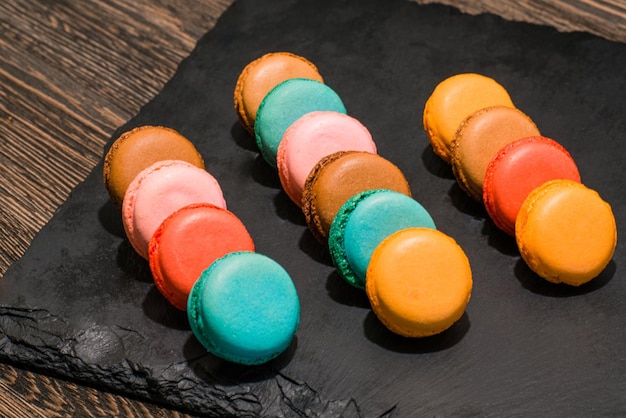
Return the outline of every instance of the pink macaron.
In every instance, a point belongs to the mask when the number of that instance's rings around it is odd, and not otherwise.
[[[368,129],[356,119],[348,115],[332,111],[315,111],[304,115],[295,121],[285,132],[277,152],[277,163],[279,177],[283,188],[292,201],[301,207],[302,194],[306,180],[310,172],[322,158],[339,151],[359,151],[377,153],[376,146]]]
[[[226,203],[221,189],[217,180],[207,171],[180,160],[165,160],[156,163],[141,171],[130,184],[125,194],[122,206],[122,216],[124,228],[129,241],[137,253],[148,260],[148,244],[154,233],[164,220],[170,215],[185,206],[197,203],[209,203],[222,208],[226,208]]]

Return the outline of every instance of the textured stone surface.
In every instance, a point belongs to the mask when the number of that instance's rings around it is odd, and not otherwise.
[[[100,164],[68,199],[0,283],[0,356],[15,363],[93,385],[209,415],[350,416],[405,415],[532,415],[625,412],[626,339],[622,326],[626,311],[626,287],[618,272],[625,259],[621,243],[609,268],[589,285],[575,289],[543,283],[522,263],[513,240],[495,228],[482,207],[463,194],[455,183],[450,168],[432,153],[420,125],[423,105],[435,85],[450,74],[475,70],[495,78],[508,88],[515,103],[536,122],[543,134],[560,142],[576,159],[584,182],[612,204],[620,227],[624,209],[622,165],[626,111],[623,105],[625,46],[581,34],[561,34],[548,28],[508,22],[490,15],[468,16],[442,6],[422,6],[398,0],[242,1],[236,2],[202,40],[159,95],[117,132],[142,124],[160,124],[176,128],[198,146],[211,173],[220,181],[229,207],[246,224],[260,252],[278,260],[294,278],[302,303],[302,325],[288,352],[264,366],[248,367],[232,365],[207,354],[192,336],[184,314],[169,306],[153,285],[146,262],[135,255],[123,235],[120,219],[102,185]],[[307,231],[302,213],[281,190],[277,174],[259,156],[252,139],[238,124],[231,97],[238,72],[252,59],[274,50],[288,50],[309,58],[318,66],[328,84],[341,96],[349,112],[369,128],[381,154],[403,169],[415,196],[431,213],[439,229],[456,239],[469,255],[476,286],[466,313],[458,323],[440,336],[418,340],[403,339],[386,331],[372,314],[364,294],[340,281],[327,253]]]

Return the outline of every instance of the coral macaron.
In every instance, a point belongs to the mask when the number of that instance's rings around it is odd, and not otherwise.
[[[595,191],[578,182],[562,179],[547,181],[532,191],[523,203],[518,215],[515,228],[516,240],[522,257],[528,266],[541,277],[552,283],[563,283],[574,286],[578,286],[588,282],[599,275],[606,267],[613,256],[617,241],[616,222],[610,205]]]
[[[558,179],[567,179],[580,182],[580,176],[576,163],[566,149],[554,140],[544,137],[529,137],[512,142],[499,151],[487,167],[483,188],[483,199],[487,212],[496,225],[510,235],[515,235],[515,222],[520,208],[525,199],[532,190],[549,180]]]
[[[324,157],[335,152],[352,150],[376,153],[376,146],[368,129],[356,119],[343,113],[328,111],[316,111],[306,114],[297,120],[286,130],[278,149],[277,156],[278,174],[284,190],[294,203],[301,207],[302,193],[307,177],[315,165]]]
[[[193,333],[201,344],[211,353],[223,359],[240,364],[254,365],[264,363],[276,357],[288,348],[297,330],[300,320],[300,304],[295,285],[286,270],[275,261],[261,254],[250,252],[234,252],[216,260],[201,275],[194,285],[188,299],[187,316]]]
[[[425,337],[443,332],[461,318],[469,301],[472,288],[472,274],[469,261],[463,250],[452,238],[437,230],[428,228],[408,228],[397,232],[385,239],[374,251],[367,271],[366,282],[366,292],[374,313],[389,330],[397,334],[408,337]]]
[[[178,210],[165,219],[153,235],[149,243],[149,262],[155,285],[161,293],[172,305],[181,310],[187,310],[187,298],[195,282],[203,271],[217,259],[231,252],[242,251],[254,251],[254,244],[252,238],[239,218],[228,210],[206,203],[186,206]]]
[[[304,78],[323,82],[323,79],[315,65],[305,58],[289,52],[270,52],[248,63],[239,75],[234,92],[234,107],[244,128],[253,135],[254,125],[258,108],[267,93],[278,84],[290,78]]]
[[[220,187],[216,179],[207,171],[180,160],[165,160],[156,163],[141,171],[130,184],[123,200],[122,217],[124,228],[129,241],[137,253],[148,260],[148,244],[154,233],[163,221],[170,215],[182,207],[196,203],[210,203],[226,209],[226,204]]]

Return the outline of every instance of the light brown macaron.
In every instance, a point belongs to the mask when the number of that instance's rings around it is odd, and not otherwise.
[[[483,184],[487,167],[494,156],[505,146],[519,139],[541,135],[532,119],[518,109],[502,106],[494,106],[479,110],[471,115],[462,122],[454,137],[451,150],[451,161],[453,172],[460,187],[471,197],[477,201],[482,202],[483,196]]]
[[[363,191],[377,189],[388,189],[411,196],[410,186],[401,170],[388,160],[379,155],[361,151],[341,151],[329,155],[321,159],[311,171],[305,183],[302,200],[302,208],[308,226],[312,234],[320,243],[327,244],[328,236],[331,224],[342,205],[351,197]]]
[[[250,133],[254,134],[254,124],[259,106],[268,92],[274,87],[285,80],[293,78],[304,78],[323,82],[323,78],[315,65],[305,58],[289,52],[272,52],[264,55],[247,64],[239,75],[234,91],[234,108],[243,127]]]
[[[103,172],[104,184],[114,205],[121,210],[122,204],[126,190],[137,174],[154,163],[163,160],[181,160],[203,169],[205,168],[202,156],[191,142],[175,130],[167,127],[146,125],[134,128],[124,133],[116,139],[107,153],[104,160]]]

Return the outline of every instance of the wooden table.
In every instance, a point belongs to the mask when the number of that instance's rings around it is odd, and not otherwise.
[[[84,179],[101,157],[104,144],[118,127],[130,118],[157,93],[175,71],[178,64],[192,49],[199,38],[214,25],[221,14],[234,0],[138,0],[131,2],[120,0],[73,1],[69,0],[2,0],[0,7],[0,204],[0,276],[24,253],[35,234],[49,219],[75,186]],[[146,416],[178,417],[184,414],[10,366],[0,364],[0,416]],[[509,19],[550,25],[564,31],[578,30],[590,32],[614,41],[626,42],[626,8],[621,0],[412,0],[421,3],[441,3],[451,5],[469,13],[491,12]]]

